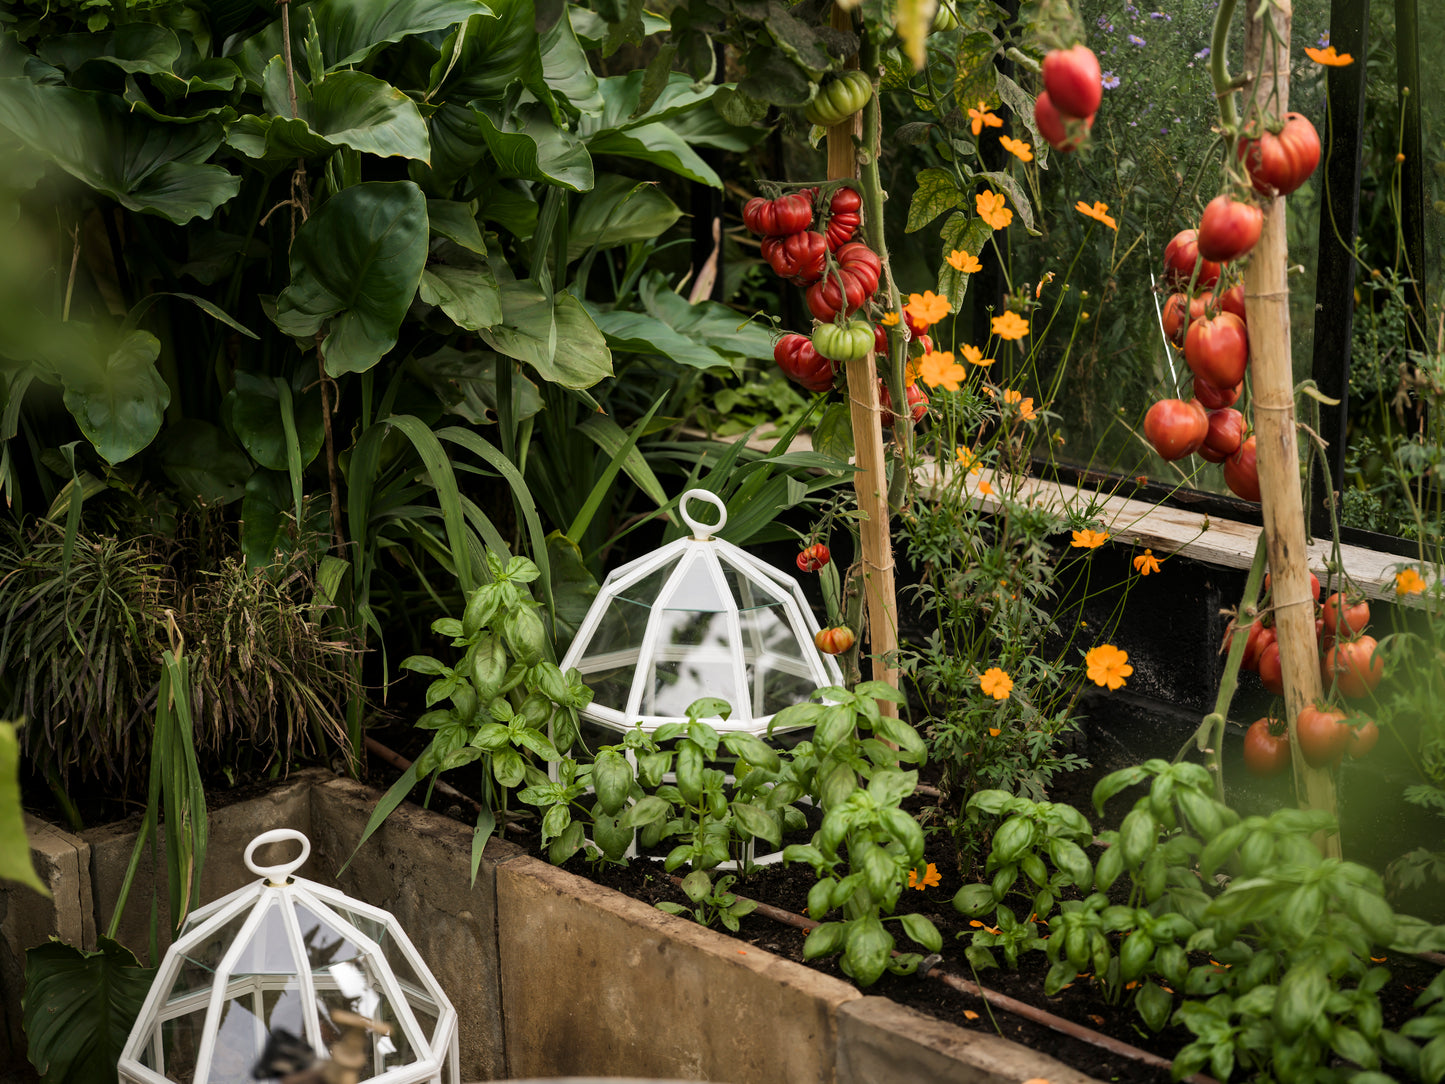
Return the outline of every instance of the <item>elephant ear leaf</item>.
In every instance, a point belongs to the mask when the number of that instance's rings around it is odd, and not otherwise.
[[[205,161],[221,143],[221,125],[207,122],[191,125],[165,124],[125,110],[117,99],[60,86],[40,86],[25,78],[4,78],[0,80],[0,129],[8,129],[21,143],[93,189],[112,198],[131,211],[160,215],[180,225],[210,215],[239,191],[240,179],[222,166]]]
[[[140,965],[133,953],[108,937],[99,937],[97,951],[86,952],[56,940],[27,950],[23,1015],[29,1059],[44,1078],[54,1084],[71,1084],[113,1078],[123,1047],[157,971]]]
[[[395,343],[400,326],[420,283],[426,259],[429,230],[425,196],[412,182],[367,182],[344,189],[329,199],[298,231],[290,255],[291,283],[278,299],[275,321],[283,332],[305,340],[326,329],[322,350],[329,375],[370,370]]]
[[[89,335],[79,334],[85,325],[75,324],[76,334],[68,339],[75,347],[54,360],[64,388],[64,403],[91,444],[109,463],[121,463],[149,445],[160,429],[171,391],[154,366],[160,351],[160,341],[148,332],[133,329],[120,332],[114,339],[102,332]]]

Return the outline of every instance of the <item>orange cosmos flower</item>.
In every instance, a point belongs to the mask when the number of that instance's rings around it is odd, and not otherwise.
[[[988,110],[985,101],[979,100],[977,106],[968,108],[968,114],[970,118],[972,134],[976,136],[980,135],[984,127],[1003,127],[1003,120]]]
[[[934,863],[927,863],[923,877],[919,878],[916,870],[909,870],[909,887],[922,891],[929,887],[935,886],[941,883],[941,877]]]
[[[1077,548],[1084,548],[1095,549],[1107,542],[1110,536],[1107,532],[1097,532],[1090,529],[1079,531],[1072,531],[1072,537],[1071,546]]]
[[[941,386],[950,391],[959,391],[961,381],[966,378],[967,371],[955,361],[953,353],[949,351],[930,352],[923,355],[919,372],[920,379],[931,388]]]
[[[905,311],[917,327],[926,328],[940,321],[951,312],[951,304],[947,298],[937,295],[931,291],[926,291],[922,294],[910,294],[908,302],[905,306]]]
[[[1007,700],[1013,686],[1013,682],[1010,676],[1000,668],[992,667],[985,671],[980,680],[981,691],[997,700]]]
[[[976,453],[967,445],[956,446],[956,463],[970,474],[977,475],[981,470],[980,460]]]
[[[886,327],[893,327],[900,323],[901,316],[896,312],[891,311],[883,314],[880,318],[879,322]]]
[[[1091,207],[1081,200],[1075,204],[1075,209],[1085,216],[1096,220],[1117,231],[1117,223],[1114,218],[1108,215],[1108,207],[1106,203],[1096,201]]]
[[[1152,573],[1158,573],[1161,569],[1160,562],[1152,553],[1152,549],[1147,548],[1144,552],[1133,559],[1133,566],[1141,576],[1146,576]]]
[[[1338,55],[1334,46],[1330,45],[1322,49],[1306,47],[1304,51],[1311,60],[1323,66],[1336,67],[1348,66],[1353,63],[1353,56],[1347,53]]]
[[[1398,595],[1403,596],[1423,593],[1428,585],[1415,568],[1405,568],[1395,576],[1395,588]]]
[[[992,333],[1007,341],[1017,341],[1029,334],[1029,323],[1015,312],[1009,311],[1000,316],[992,317],[991,326]]]
[[[992,496],[996,492],[989,482],[981,479],[977,484],[976,490],[979,495],[986,496]]]
[[[1125,678],[1132,674],[1133,668],[1128,663],[1128,654],[1112,645],[1104,644],[1091,649],[1085,656],[1088,678],[1101,687],[1106,686],[1111,690],[1116,690],[1125,684]]]
[[[946,262],[956,270],[962,273],[969,274],[976,273],[982,270],[982,265],[975,257],[965,250],[952,250],[946,258]]]
[[[1033,154],[1028,144],[1021,140],[1014,139],[1007,136],[1000,136],[999,139],[1004,148],[1023,162],[1033,161]]]
[[[992,228],[996,230],[1007,228],[1013,218],[1013,212],[1006,207],[1006,197],[1001,193],[986,190],[976,195],[976,206],[979,216]]]
[[[971,345],[963,345],[961,349],[965,359],[971,364],[984,367],[992,364],[995,359],[984,359],[981,350]]]

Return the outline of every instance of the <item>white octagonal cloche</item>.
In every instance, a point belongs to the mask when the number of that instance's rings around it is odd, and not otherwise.
[[[648,731],[684,719],[687,706],[704,697],[719,697],[733,706],[730,718],[712,724],[723,731],[765,734],[773,716],[785,707],[807,701],[818,688],[843,683],[837,661],[816,649],[813,639],[819,628],[796,579],[754,558],[739,547],[712,536],[726,525],[726,507],[716,495],[696,488],[684,494],[678,510],[693,533],[609,573],[563,661],[562,668],[576,667],[595,695],[583,718],[622,732],[638,725]],[[686,507],[694,499],[714,504],[720,519],[712,527],[693,519]]]
[[[451,1004],[392,914],[292,874],[310,854],[310,843],[302,833],[283,828],[255,837],[245,851],[245,862],[261,879],[193,912],[165,956],[120,1058],[117,1071],[122,1084],[239,1084],[307,1067],[311,1059],[331,1062],[337,1079],[361,1081],[384,1077],[387,1084],[458,1083],[457,1018]],[[300,857],[279,865],[261,866],[253,860],[258,847],[289,840],[301,843]]]

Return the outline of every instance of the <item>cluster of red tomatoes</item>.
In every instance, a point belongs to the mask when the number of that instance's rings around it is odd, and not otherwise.
[[[784,373],[809,392],[830,391],[839,366],[865,357],[871,349],[886,354],[888,343],[885,329],[853,316],[876,294],[881,273],[880,258],[867,244],[853,239],[862,223],[862,200],[855,188],[839,187],[824,201],[815,187],[771,199],[753,197],[743,208],[744,225],[761,239],[761,254],[778,276],[805,289],[806,304],[818,323],[811,336],[794,333],[784,334],[775,345],[774,358]],[[908,403],[915,423],[927,413],[928,399],[917,386],[908,389]],[[892,402],[880,380],[884,426],[892,424]],[[925,342],[915,328],[915,341]]]
[[[1317,608],[1316,627],[1322,682],[1328,694],[1332,688],[1345,698],[1361,698],[1373,691],[1383,677],[1384,665],[1376,653],[1377,640],[1366,633],[1370,619],[1370,605],[1362,599],[1352,601],[1343,591],[1333,593],[1321,606],[1319,578],[1310,574]],[[1330,705],[1310,705],[1300,711],[1296,726],[1301,754],[1311,767],[1321,768],[1338,763],[1346,751],[1355,759],[1369,753],[1378,739],[1378,727],[1369,719],[1354,725],[1346,720],[1359,720],[1359,712],[1348,713]],[[1284,722],[1266,717],[1251,725],[1245,739],[1245,767],[1253,774],[1265,776],[1281,773],[1289,764],[1289,742]],[[1257,672],[1267,690],[1279,696],[1283,693],[1282,669],[1276,630],[1262,617],[1249,626],[1241,668]]]
[[[1161,457],[1173,461],[1197,452],[1208,461],[1222,464],[1225,481],[1233,493],[1252,502],[1260,499],[1255,440],[1235,403],[1240,397],[1250,356],[1242,283],[1224,287],[1236,263],[1252,250],[1262,233],[1264,212],[1252,203],[1222,193],[1206,206],[1197,229],[1182,230],[1165,246],[1164,280],[1172,290],[1163,310],[1164,335],[1182,352],[1193,377],[1193,397],[1187,401],[1176,398],[1157,401],[1145,415],[1144,434]],[[1236,154],[1254,189],[1263,196],[1287,195],[1303,184],[1319,163],[1319,137],[1306,117],[1291,112],[1278,131],[1239,140]]]
[[[1069,49],[1054,50],[1047,54],[1042,64],[1042,77],[1045,89],[1036,97],[1034,114],[1039,133],[1055,150],[1067,153],[1081,145],[1088,137],[1102,98],[1102,74],[1096,54],[1080,43]]]

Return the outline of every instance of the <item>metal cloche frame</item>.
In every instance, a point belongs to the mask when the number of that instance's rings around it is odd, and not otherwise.
[[[326,1052],[316,991],[338,991],[342,981],[334,974],[313,973],[296,910],[302,906],[332,931],[358,946],[363,958],[380,965],[366,970],[389,1003],[395,1018],[394,1027],[416,1060],[389,1068],[366,1080],[397,1084],[459,1084],[458,1022],[454,1008],[393,915],[333,889],[290,874],[308,858],[311,844],[303,834],[287,828],[259,834],[247,847],[244,857],[248,867],[263,878],[192,912],[180,936],[167,951],[117,1063],[119,1080],[133,1084],[174,1084],[175,1078],[165,1074],[164,1023],[206,1010],[191,1084],[209,1084],[224,1005],[231,1001],[249,999],[255,1029],[254,1050],[261,1051],[269,1034],[262,1008],[264,995],[290,989],[299,993],[304,1041],[323,1058]],[[211,985],[170,998],[190,952],[243,915],[245,919],[216,967]],[[271,914],[280,914],[287,950],[296,970],[232,977],[233,970],[259,932],[263,939],[275,935],[261,926]],[[391,939],[420,984],[401,981],[389,965],[381,945],[344,915],[359,916]],[[288,840],[300,841],[303,850],[293,861],[272,866],[257,866],[252,857],[259,846]],[[372,1064],[383,1067],[394,1048],[382,1036],[372,1035]],[[429,1040],[412,1009],[414,1005],[436,1021]],[[146,1053],[153,1068],[141,1062]]]
[[[561,665],[564,670],[577,666],[584,680],[596,672],[631,668],[632,674],[625,706],[592,703],[581,713],[586,719],[623,732],[637,725],[650,732],[683,716],[656,713],[652,697],[657,664],[683,661],[720,663],[731,667],[731,718],[713,724],[719,731],[765,733],[774,713],[765,711],[763,680],[748,684],[748,660],[807,681],[811,688],[842,684],[842,675],[835,659],[816,650],[813,639],[819,627],[796,579],[763,563],[735,545],[712,536],[727,524],[726,505],[712,493],[696,489],[684,493],[678,511],[693,533],[611,572],[603,583]],[[701,576],[723,602],[715,611],[726,616],[727,645],[662,644],[664,616],[686,582]],[[627,589],[675,563],[651,605],[640,646],[587,654],[612,603]],[[797,658],[767,649],[756,626],[745,629],[724,571],[724,564],[740,573],[743,592],[757,591],[760,602],[779,609],[799,647]],[[695,520],[686,510],[687,501],[697,499],[713,504],[719,512],[719,522],[710,526]]]

